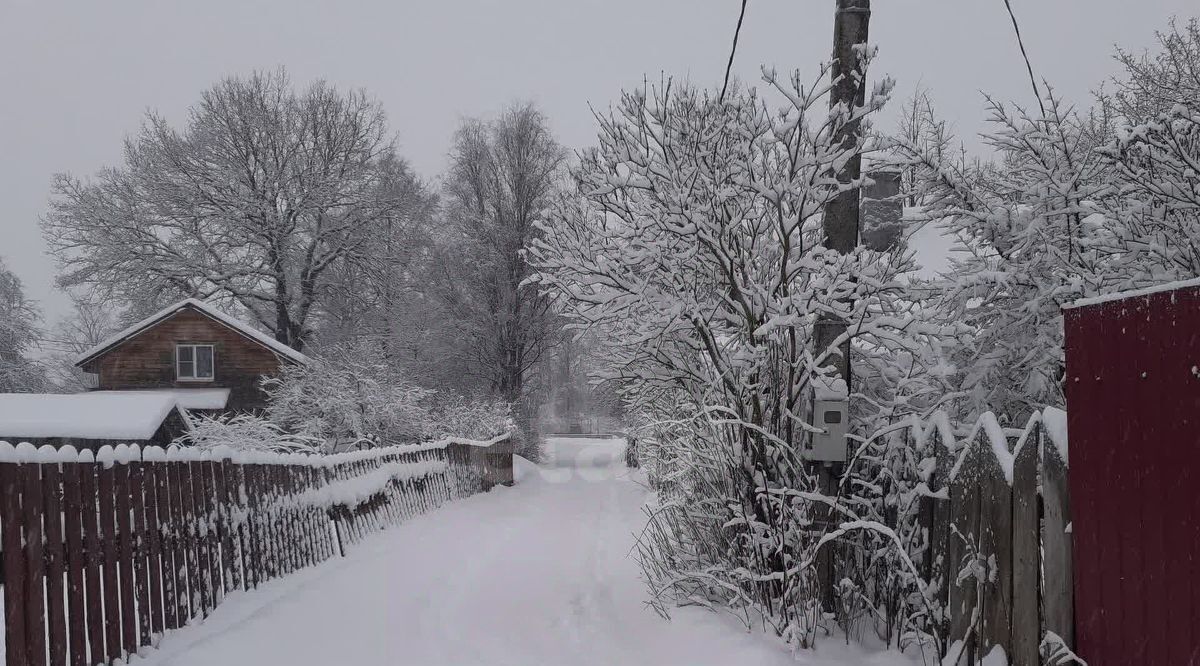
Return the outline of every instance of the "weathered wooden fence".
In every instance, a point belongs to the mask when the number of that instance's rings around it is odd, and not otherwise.
[[[370,533],[451,500],[512,482],[512,448],[506,436],[486,443],[460,440],[319,456],[126,447],[105,448],[96,453],[0,442],[0,539],[4,579],[6,662],[8,666],[111,664],[156,643],[161,634],[206,616],[232,591],[248,589],[335,556]]]
[[[1067,648],[1073,639],[1072,553],[1065,413],[1049,409],[1035,415],[1021,432],[1004,431],[990,414],[984,415],[968,437],[958,440],[945,417],[934,418],[925,430],[916,433],[916,446],[931,447],[936,464],[928,473],[919,518],[928,540],[924,560],[916,563],[943,612],[941,635],[948,637],[948,663],[974,664],[1000,646],[1013,666],[1035,666],[1042,662],[1039,647],[1049,631],[1060,637]]]

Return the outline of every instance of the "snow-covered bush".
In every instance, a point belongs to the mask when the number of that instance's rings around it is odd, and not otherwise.
[[[292,432],[334,443],[360,441],[391,444],[414,443],[424,439],[428,417],[424,403],[433,391],[415,386],[395,371],[378,345],[370,341],[357,341],[329,348],[312,358],[309,364],[286,366],[278,376],[264,379],[263,386],[268,395],[267,416],[271,421]]]
[[[960,417],[968,419],[989,410],[1019,424],[1039,405],[1064,403],[1061,306],[1082,298],[1200,276],[1200,101],[1196,101],[1196,72],[1200,70],[1200,25],[1195,20],[1160,36],[1160,51],[1139,57],[1118,52],[1126,71],[1114,80],[1115,90],[1101,91],[1096,109],[1077,111],[1049,88],[1033,109],[988,98],[989,127],[982,138],[996,153],[988,162],[966,158],[943,123],[932,116],[931,104],[917,105],[894,139],[894,156],[911,179],[910,197],[917,205],[914,218],[928,220],[956,239],[961,253],[946,275],[928,285],[936,295],[939,318],[967,325],[971,331],[964,343],[947,351],[948,368],[954,369]]]
[[[965,324],[972,331],[965,343],[952,350],[949,360],[957,370],[966,417],[993,410],[1018,422],[1042,404],[1062,404],[1060,381],[1063,367],[1060,309],[1065,303],[1114,288],[1117,277],[1110,269],[1114,234],[1103,213],[1102,198],[1109,190],[1109,171],[1095,149],[1107,140],[1106,127],[1076,113],[1052,92],[1041,102],[1045,112],[1033,112],[990,99],[989,132],[982,137],[1001,156],[994,162],[971,161],[950,148],[953,141],[944,123],[928,121],[928,136],[918,144],[905,136],[895,141],[900,163],[913,171],[920,216],[960,241],[962,258],[952,259],[949,274],[932,285],[938,294],[937,313],[944,321]]]
[[[320,452],[323,447],[323,440],[299,434],[291,433],[278,425],[262,417],[252,414],[194,415],[190,417],[190,430],[175,440],[174,444],[205,449],[224,447],[242,451],[301,452]]]
[[[486,440],[516,429],[511,403],[498,399],[490,399],[479,397],[471,399],[452,392],[439,392],[429,395],[426,401],[428,405],[424,430],[425,437],[435,439],[458,437],[480,440]]]
[[[352,442],[363,444],[404,444],[449,437],[461,437],[484,440],[516,429],[511,404],[499,399],[469,398],[450,391],[441,392],[416,386],[389,361],[383,345],[371,338],[326,347],[312,356],[310,364],[288,366],[276,377],[264,379],[263,386],[268,395],[267,417],[275,424],[301,436],[324,440],[334,447]]]
[[[730,608],[747,619],[761,618],[795,645],[810,645],[823,621],[815,564],[821,533],[811,525],[829,510],[851,512],[841,495],[822,493],[814,468],[804,462],[803,451],[814,429],[809,411],[815,383],[827,376],[848,339],[859,360],[902,359],[910,368],[930,362],[933,337],[954,330],[926,324],[919,299],[900,276],[913,266],[906,251],[877,252],[860,247],[845,255],[825,248],[819,222],[827,204],[850,186],[830,177],[846,160],[863,150],[861,143],[843,143],[841,129],[881,108],[891,84],[882,81],[861,107],[829,106],[826,67],[811,84],[765,72],[766,94],[751,90],[724,97],[671,82],[661,88],[626,92],[614,110],[600,117],[599,146],[582,154],[575,173],[577,195],[563,199],[543,224],[544,237],[529,251],[543,285],[557,296],[566,315],[603,336],[608,364],[603,378],[620,380],[639,442],[639,459],[660,495],[641,545],[641,560],[660,612],[674,602]],[[904,412],[886,398],[904,372],[877,372],[873,394],[852,417],[855,430],[869,429],[881,410],[893,419]],[[848,321],[848,330],[822,349],[813,349],[818,320]]]

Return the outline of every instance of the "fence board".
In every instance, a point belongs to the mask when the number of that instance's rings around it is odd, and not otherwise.
[[[209,592],[206,577],[206,568],[202,559],[204,546],[199,537],[196,488],[200,480],[196,478],[194,464],[191,461],[180,463],[180,498],[183,518],[182,531],[185,536],[187,575],[190,586],[190,594],[187,618],[199,618],[205,615],[205,601]]]
[[[210,610],[216,606],[224,596],[219,535],[219,520],[215,492],[215,464],[209,460],[196,463],[202,476],[202,505],[203,521],[200,525],[206,546],[208,569],[207,576],[210,583]]]
[[[106,655],[109,660],[121,657],[121,644],[122,636],[120,616],[120,599],[117,568],[117,543],[115,505],[115,466],[100,464],[97,475],[100,513],[101,569],[101,580],[103,588],[103,600]]]
[[[1053,443],[1045,437],[1042,441],[1042,481],[1044,530],[1043,543],[1043,606],[1045,617],[1045,628],[1061,636],[1069,648],[1074,646],[1075,619],[1074,614],[1072,556],[1072,535],[1068,530],[1071,515],[1069,483],[1066,466]]]
[[[107,653],[105,644],[106,636],[103,607],[104,602],[102,584],[103,554],[100,523],[99,474],[100,467],[96,464],[80,462],[79,466],[85,555],[85,598],[89,663],[93,664],[103,661]]]
[[[175,532],[175,521],[172,506],[170,482],[170,468],[167,462],[156,462],[151,465],[155,482],[156,509],[159,521],[157,531],[160,553],[159,564],[161,572],[162,596],[162,624],[164,631],[178,628],[180,624],[178,619],[177,558],[177,542]]]
[[[43,519],[44,507],[40,464],[22,464],[21,469],[23,482],[22,513],[25,528],[26,574],[25,607],[27,615],[26,626],[26,663],[31,666],[45,664],[47,659],[47,644],[44,621],[46,612],[43,587],[45,579],[44,533]]]
[[[46,571],[46,614],[49,663],[56,666],[65,665],[68,659],[65,576],[66,571],[62,517],[62,501],[61,472],[58,463],[42,464],[42,483],[44,507]]]
[[[131,495],[133,491],[130,484],[130,469],[128,464],[121,462],[113,465],[114,479],[118,556],[119,596],[121,620],[121,650],[123,656],[136,653],[138,642],[138,626],[135,609],[134,557],[133,548]]]
[[[244,536],[243,518],[245,507],[244,503],[242,479],[242,466],[233,464],[229,459],[221,462],[223,471],[224,487],[224,501],[231,521],[228,525],[231,550],[231,566],[226,570],[227,582],[227,589],[234,590],[245,589]]]
[[[1012,502],[1012,649],[1009,653],[1009,663],[1013,666],[1038,666],[1041,630],[1039,619],[1040,529],[1038,514],[1038,489],[1039,443],[1042,430],[1040,424],[1026,431],[1015,452],[1013,473]]]
[[[0,528],[2,532],[5,583],[4,588],[5,608],[6,666],[20,666],[24,663],[26,647],[26,591],[25,578],[27,574],[22,530],[23,520],[21,504],[22,474],[21,466],[15,463],[3,462],[0,466]]]
[[[173,573],[175,597],[175,619],[178,627],[184,626],[192,616],[191,612],[194,589],[190,583],[190,570],[189,561],[192,551],[183,507],[185,497],[190,497],[190,488],[185,484],[188,479],[185,475],[186,464],[178,462],[164,463],[167,468],[170,510],[172,523],[171,530],[171,539],[173,546]]]
[[[951,583],[949,597],[950,623],[950,640],[962,642],[962,648],[969,662],[974,660],[976,642],[973,612],[978,600],[978,584],[972,577],[963,578],[962,571],[968,559],[976,559],[979,545],[980,497],[979,487],[981,482],[979,471],[982,467],[979,438],[969,441],[960,455],[961,460],[951,482],[951,519],[950,554],[948,564]]]
[[[164,631],[164,597],[162,567],[163,548],[160,528],[162,521],[158,511],[158,496],[159,485],[157,464],[148,462],[141,465],[142,475],[144,523],[145,527],[144,534],[146,546],[147,588],[149,600],[149,608],[147,613],[151,640]]]
[[[151,617],[153,610],[150,597],[148,560],[149,552],[147,533],[146,504],[144,496],[146,483],[142,462],[134,461],[127,464],[129,471],[133,550],[134,595],[137,609],[137,646],[151,645]]]
[[[233,567],[232,558],[233,551],[229,525],[230,508],[225,487],[225,465],[219,461],[214,461],[211,468],[212,480],[212,497],[214,504],[214,517],[217,541],[220,554],[219,582],[220,597],[223,601],[225,595],[234,589],[230,582],[231,571]]]
[[[258,465],[251,464],[240,467],[243,476],[243,480],[247,511],[247,516],[243,530],[246,541],[243,554],[245,567],[244,572],[246,589],[257,588],[261,580],[262,564],[261,542],[262,520],[259,516],[259,481],[260,471]]]
[[[68,644],[72,666],[87,666],[87,630],[84,585],[85,556],[83,538],[83,507],[81,499],[80,463],[64,463],[62,469],[65,562],[67,573]]]

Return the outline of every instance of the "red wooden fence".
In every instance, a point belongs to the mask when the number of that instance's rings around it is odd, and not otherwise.
[[[1179,666],[1200,663],[1200,494],[1195,487],[1200,473],[1200,288],[1195,283],[1167,287],[1150,293],[1126,294],[1074,306],[1064,312],[1067,369],[1065,385],[1069,411],[1075,556],[1077,652],[1092,666],[1122,665]]]
[[[208,615],[232,591],[247,589],[333,557],[368,534],[454,499],[512,482],[512,450],[506,437],[484,443],[459,440],[323,456],[210,452],[172,448],[105,447],[97,453],[0,442],[0,541],[4,578],[6,665],[11,666],[110,664],[155,644],[161,634]]]

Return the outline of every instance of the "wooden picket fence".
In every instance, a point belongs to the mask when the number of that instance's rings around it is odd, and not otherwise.
[[[965,440],[958,440],[945,417],[936,417],[918,439],[936,459],[921,503],[920,522],[928,538],[924,560],[916,563],[926,581],[932,582],[943,615],[942,635],[947,637],[947,664],[977,664],[998,646],[1003,649],[1011,666],[1035,666],[1044,662],[1039,649],[1049,631],[1062,639],[1062,646],[1070,649],[1074,635],[1072,545],[1064,412],[1049,409],[1034,415],[1020,433],[1003,430],[990,414],[985,415]]]
[[[248,589],[341,554],[366,535],[457,498],[512,483],[512,447],[506,435],[489,442],[458,440],[322,456],[209,452],[172,448],[103,447],[97,454],[0,442],[0,522],[5,608],[5,663],[9,666],[112,664],[157,643],[161,635],[207,616],[230,592]]]

